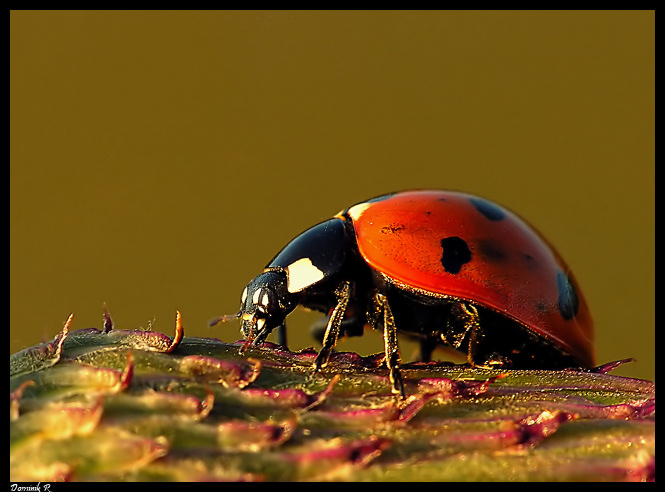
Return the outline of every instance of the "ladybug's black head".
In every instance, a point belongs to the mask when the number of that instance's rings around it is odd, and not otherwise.
[[[238,314],[241,319],[241,330],[244,336],[255,344],[263,343],[272,330],[283,324],[286,317],[298,305],[298,294],[290,293],[287,287],[287,277],[285,272],[277,271],[267,271],[254,278],[243,291],[241,299],[241,308]]]

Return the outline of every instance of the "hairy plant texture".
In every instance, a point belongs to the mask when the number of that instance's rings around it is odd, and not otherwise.
[[[361,357],[353,353],[335,353],[324,373],[311,373],[315,351],[290,352],[272,344],[239,352],[242,342],[230,344],[213,339],[185,338],[178,313],[174,338],[152,331],[114,330],[107,314],[102,329],[69,330],[72,317],[54,340],[10,356],[10,481],[101,480],[148,481],[201,481],[216,480],[267,481],[332,480],[411,481],[550,480],[655,481],[655,386],[653,382],[610,376],[611,364],[594,372],[485,370],[440,363],[403,365],[407,399],[395,399],[381,355]]]

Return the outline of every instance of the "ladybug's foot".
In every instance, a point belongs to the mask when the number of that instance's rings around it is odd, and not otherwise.
[[[491,370],[494,369],[509,368],[511,365],[511,361],[507,358],[498,354],[493,354],[488,357],[486,356],[482,361],[477,359],[474,354],[473,350],[477,345],[478,340],[474,329],[471,333],[469,348],[467,355],[467,360],[470,366],[474,368]]]
[[[347,307],[351,294],[352,289],[350,282],[344,280],[335,291],[338,301],[329,318],[326,327],[322,347],[317,356],[313,365],[313,369],[317,372],[327,365],[331,352],[337,341],[339,334],[341,323]]]
[[[400,399],[405,400],[405,392],[404,385],[400,369],[396,366],[390,368],[389,378],[392,386],[391,390],[393,394],[398,395]]]
[[[501,356],[497,354],[492,354],[491,356],[486,358],[482,363],[479,361],[474,360],[470,360],[471,367],[474,367],[478,369],[510,369],[512,366],[512,362],[508,358]]]
[[[476,364],[476,367],[480,367],[484,368],[493,369],[510,368],[512,364],[510,360],[503,356],[496,354],[492,354],[492,356],[485,360],[483,364],[481,365]]]
[[[474,361],[468,361],[469,365],[473,368],[478,369],[485,369],[487,370],[498,369],[504,366],[500,363],[494,363],[493,361],[489,361],[485,363],[481,364]]]

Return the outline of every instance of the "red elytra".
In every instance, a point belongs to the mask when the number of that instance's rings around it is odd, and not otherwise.
[[[587,304],[569,267],[545,239],[521,218],[504,208],[485,200],[459,192],[435,190],[421,190],[397,193],[386,199],[362,203],[346,210],[353,221],[358,248],[365,261],[374,269],[405,288],[449,298],[462,300],[491,309],[515,320],[535,333],[555,343],[589,367],[594,366],[593,323]],[[457,238],[448,262],[442,260],[442,246],[445,253],[448,238]],[[468,252],[457,248],[457,242],[468,245]],[[573,303],[567,301],[566,297],[573,297]]]

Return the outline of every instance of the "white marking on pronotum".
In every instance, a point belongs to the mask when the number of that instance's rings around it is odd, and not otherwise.
[[[287,276],[287,287],[289,292],[292,293],[298,292],[324,278],[324,273],[311,263],[311,259],[307,258],[301,258],[290,265],[286,268]]]
[[[355,221],[357,221],[362,214],[366,209],[370,207],[371,203],[360,203],[348,209],[348,215]]]
[[[241,299],[241,303],[244,304],[246,300],[248,294],[248,290],[247,287],[245,287],[242,293]]]

